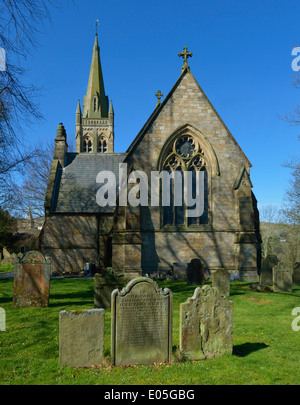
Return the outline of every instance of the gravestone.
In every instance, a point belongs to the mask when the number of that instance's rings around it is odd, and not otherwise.
[[[213,287],[217,288],[222,296],[229,297],[230,293],[230,273],[225,269],[220,268],[216,271],[213,272],[211,278],[212,283],[212,287]]]
[[[158,286],[152,279],[144,277],[139,277],[130,281],[121,291],[115,289],[112,293],[111,328],[111,335],[112,364],[122,366],[142,364],[150,364],[164,362],[170,362],[172,343],[172,292],[168,289],[161,290]]]
[[[294,267],[293,274],[293,282],[296,286],[300,286],[300,262],[297,262]]]
[[[121,289],[124,285],[124,278],[123,273],[118,272],[111,268],[107,268],[102,274],[96,273],[94,276],[94,307],[97,308],[111,309],[111,294],[113,290],[117,289]]]
[[[260,272],[259,284],[265,286],[267,286],[272,285],[273,281],[273,269],[279,262],[279,261],[276,255],[270,254],[268,255],[267,255],[265,259],[262,260]]]
[[[0,330],[1,332],[6,331],[6,314],[4,309],[2,308],[0,308]]]
[[[186,275],[187,271],[187,268],[188,264],[186,263],[173,263],[173,276],[176,281],[186,281],[187,277]]]
[[[59,318],[59,361],[61,366],[82,367],[89,367],[102,364],[104,357],[104,319],[105,313],[104,309],[92,309],[90,310],[83,310],[61,311]]]
[[[193,297],[188,298],[186,302],[180,304],[180,350],[183,356],[190,360],[200,360],[208,358],[213,358],[225,354],[232,354],[233,344],[232,336],[233,332],[233,302],[220,295],[219,291],[215,288],[205,284],[202,288],[198,287],[195,289]]]
[[[188,263],[186,275],[187,273],[187,281],[188,285],[201,285],[203,284],[205,279],[204,275],[205,269],[203,264],[201,260],[199,259],[193,259]]]
[[[291,270],[288,268],[282,263],[278,263],[273,269],[273,291],[276,292],[292,292],[292,287],[293,283],[292,274]]]
[[[29,251],[23,257],[17,256],[15,263],[14,285],[13,296],[13,307],[47,307],[49,304],[50,281],[51,269],[50,261],[43,256],[39,251]]]

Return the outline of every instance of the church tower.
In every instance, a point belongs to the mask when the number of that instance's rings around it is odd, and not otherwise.
[[[80,100],[78,103],[76,113],[76,153],[114,153],[114,113],[112,104],[105,93],[104,83],[100,59],[100,50],[98,42],[98,35],[96,34],[88,84],[87,88],[87,92],[83,99],[83,109],[81,110]]]

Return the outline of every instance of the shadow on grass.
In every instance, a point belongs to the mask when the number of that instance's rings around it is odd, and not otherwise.
[[[49,307],[56,307],[73,306],[89,304],[94,304],[94,288],[90,288],[83,291],[76,291],[67,293],[63,292],[59,294],[57,293],[51,294],[51,290],[50,292]]]
[[[246,343],[242,344],[233,346],[233,355],[234,355],[238,357],[245,357],[251,353],[262,349],[268,348],[269,346],[264,343]]]

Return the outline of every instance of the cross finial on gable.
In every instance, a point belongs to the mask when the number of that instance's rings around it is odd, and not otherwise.
[[[185,69],[189,69],[188,60],[188,58],[193,56],[193,53],[187,51],[187,46],[185,46],[182,53],[181,51],[178,55],[179,57],[183,57],[184,59],[184,63],[182,67],[182,73]]]
[[[161,103],[161,101],[160,101],[163,96],[163,94],[159,89],[155,95],[158,99],[158,101],[156,105],[157,108]]]

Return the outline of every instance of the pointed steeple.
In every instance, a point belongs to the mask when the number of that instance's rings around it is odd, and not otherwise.
[[[108,98],[105,94],[104,84],[101,65],[100,58],[100,50],[98,42],[98,36],[96,32],[94,45],[88,85],[86,94],[83,101],[83,118],[101,118],[108,117]]]
[[[80,100],[78,100],[77,109],[76,110],[76,114],[81,115],[81,111]]]

